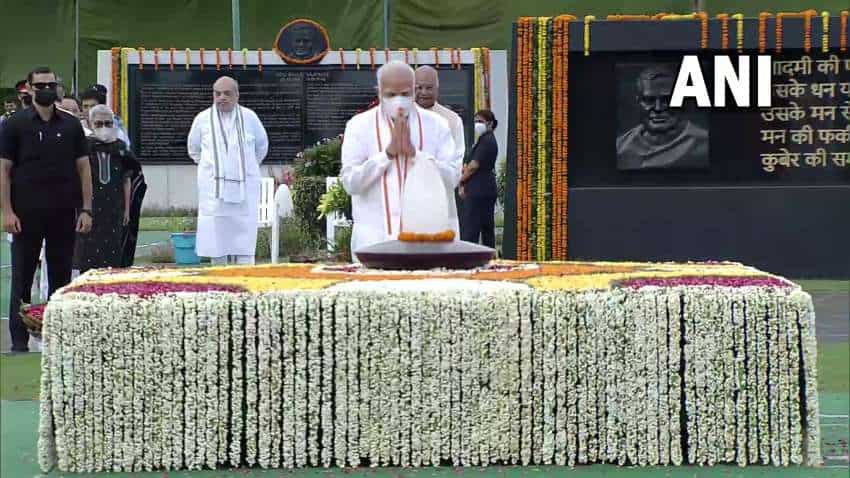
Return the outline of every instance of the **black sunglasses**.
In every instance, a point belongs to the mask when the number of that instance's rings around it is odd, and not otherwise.
[[[32,87],[37,90],[41,90],[47,88],[52,89],[56,89],[56,88],[58,84],[57,82],[38,82],[30,84]]]
[[[105,127],[110,128],[114,126],[114,121],[110,120],[106,121],[101,121],[95,120],[92,125],[96,128],[101,128]]]

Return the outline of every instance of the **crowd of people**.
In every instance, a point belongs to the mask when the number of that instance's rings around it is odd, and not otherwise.
[[[17,97],[4,99],[5,114],[0,119],[0,195],[3,229],[11,235],[12,279],[9,316],[13,351],[27,351],[29,336],[18,314],[21,304],[31,302],[31,290],[40,255],[44,249],[49,294],[68,284],[74,275],[98,268],[130,266],[133,262],[141,203],[145,188],[143,172],[130,147],[131,141],[119,117],[106,105],[107,89],[96,84],[77,95],[67,95],[60,78],[47,67],[36,68],[16,86]],[[434,160],[450,205],[446,222],[462,240],[495,247],[494,208],[497,194],[495,169],[498,147],[493,133],[498,123],[490,110],[479,110],[474,117],[475,143],[467,153],[463,121],[455,112],[440,104],[438,71],[426,65],[414,70],[404,62],[390,62],[377,70],[379,105],[350,119],[346,127],[342,151],[341,183],[352,198],[353,211],[352,251],[398,236],[401,229],[401,194],[409,165],[418,160]],[[224,75],[213,84],[212,106],[196,115],[187,140],[188,155],[197,164],[198,202],[197,253],[219,266],[231,262],[246,265],[254,264],[260,189],[260,166],[270,149],[267,133],[259,117],[250,109],[240,105],[238,82]]]

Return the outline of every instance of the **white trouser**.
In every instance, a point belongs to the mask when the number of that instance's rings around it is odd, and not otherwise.
[[[221,265],[227,265],[229,261],[229,257],[235,259],[233,263],[240,265],[255,265],[255,257],[250,255],[238,255],[236,256],[226,256],[216,257],[210,258],[212,265],[220,266]]]

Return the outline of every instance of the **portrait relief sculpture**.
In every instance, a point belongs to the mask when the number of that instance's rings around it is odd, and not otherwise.
[[[631,67],[638,75],[620,70],[619,82],[632,82],[634,94],[630,97],[621,93],[619,98],[617,152],[618,170],[655,169],[695,169],[709,167],[709,134],[707,128],[697,123],[707,124],[706,115],[669,107],[677,71],[669,64],[650,64],[637,68]]]
[[[298,19],[287,24],[279,32],[274,45],[274,50],[287,64],[312,64],[320,62],[330,48],[330,43],[326,30],[319,24],[310,20]]]

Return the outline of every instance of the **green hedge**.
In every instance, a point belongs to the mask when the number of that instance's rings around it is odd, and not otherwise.
[[[318,219],[319,213],[317,209],[319,205],[321,197],[324,193],[326,188],[325,181],[325,177],[297,177],[293,183],[292,190],[295,217],[312,233],[320,237],[325,237],[326,233],[326,223],[325,219]]]
[[[157,231],[180,232],[189,232],[196,231],[197,225],[197,216],[189,217],[140,217],[139,231]]]

